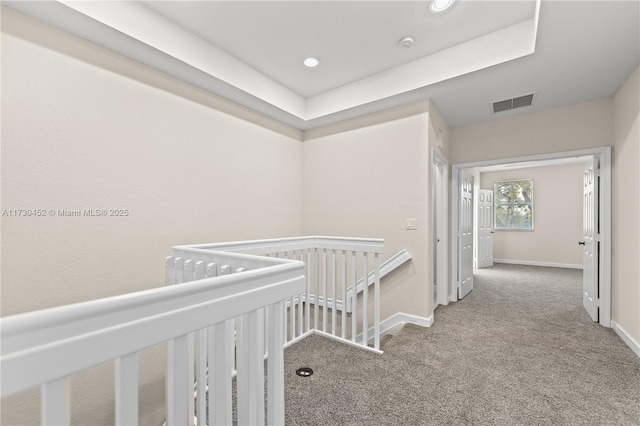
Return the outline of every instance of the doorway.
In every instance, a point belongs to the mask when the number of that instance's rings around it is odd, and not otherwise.
[[[431,187],[432,197],[432,209],[431,213],[432,221],[432,254],[431,258],[433,275],[433,310],[439,305],[445,305],[449,303],[448,284],[448,270],[449,266],[448,249],[449,219],[448,210],[448,201],[449,197],[448,184],[449,180],[448,163],[444,157],[439,154],[436,150],[432,150],[432,183]]]
[[[461,213],[459,208],[462,196],[461,183],[461,173],[462,169],[473,167],[482,167],[525,162],[545,161],[578,157],[591,156],[600,165],[599,176],[599,203],[597,210],[599,218],[599,259],[597,259],[597,289],[598,321],[601,325],[610,327],[611,321],[611,151],[610,147],[598,148],[574,151],[527,156],[496,160],[481,161],[470,163],[452,165],[452,217],[457,219],[453,221],[451,253],[453,264],[461,268],[462,256],[460,255],[461,243],[458,217]],[[450,290],[452,299],[461,286],[458,273],[453,273]]]

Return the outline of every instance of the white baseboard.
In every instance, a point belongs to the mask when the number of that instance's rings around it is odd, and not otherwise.
[[[634,353],[640,357],[640,344],[631,337],[619,324],[612,320],[611,323],[612,328],[618,335],[631,349]]]
[[[434,319],[433,315],[427,318],[405,313],[399,312],[394,314],[380,322],[380,336],[391,331],[396,327],[400,328],[405,324],[409,323],[425,327],[430,327],[433,323]],[[373,337],[369,337],[369,342],[374,341],[374,329],[373,327],[368,330],[368,335]],[[355,339],[358,341],[362,341],[362,333]]]
[[[520,260],[498,259],[494,259],[494,263],[514,264],[521,265],[537,266],[548,267],[552,267],[574,269],[583,269],[583,264],[574,264],[558,263],[546,262],[530,261]]]
[[[392,326],[390,328],[399,324],[404,324],[409,323],[417,325],[424,327],[429,327],[433,324],[434,318],[432,314],[430,317],[423,317],[405,313],[399,312],[381,322],[381,332],[382,330],[382,325],[385,324],[385,326],[388,324]]]

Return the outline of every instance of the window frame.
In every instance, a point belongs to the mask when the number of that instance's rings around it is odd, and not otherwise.
[[[498,181],[494,181],[493,186],[494,195],[493,198],[493,225],[494,231],[499,232],[507,231],[510,232],[514,231],[517,232],[531,232],[535,230],[534,213],[534,183],[533,179],[525,178],[520,179],[511,179]],[[506,227],[499,228],[497,225],[497,206],[510,205],[514,206],[517,205],[529,205],[529,203],[522,203],[498,204],[497,201],[498,200],[496,188],[497,184],[511,183],[514,182],[530,182],[531,192],[531,200],[530,204],[531,210],[531,228],[504,228]]]

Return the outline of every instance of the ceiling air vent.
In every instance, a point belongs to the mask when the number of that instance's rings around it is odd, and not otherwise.
[[[533,104],[535,93],[510,99],[494,102],[492,105],[492,113],[498,113],[522,107],[530,106]]]

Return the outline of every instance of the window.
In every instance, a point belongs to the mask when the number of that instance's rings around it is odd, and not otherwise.
[[[494,222],[496,230],[533,230],[533,180],[519,180],[515,181],[494,182],[494,201],[495,220]]]

